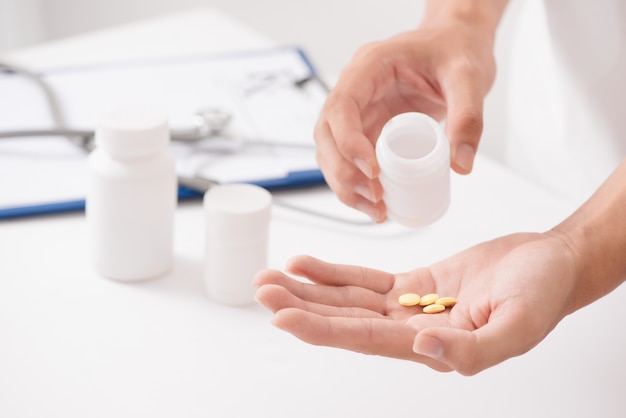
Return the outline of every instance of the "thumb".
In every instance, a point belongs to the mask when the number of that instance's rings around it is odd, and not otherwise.
[[[513,324],[508,321],[500,321],[500,323],[490,323],[474,331],[443,327],[435,327],[427,328],[419,332],[414,339],[413,352],[438,360],[463,375],[473,375],[508,359],[525,353],[537,343],[542,338],[536,338],[536,333],[529,327],[519,323]]]
[[[448,84],[445,92],[447,106],[446,129],[451,149],[451,166],[454,171],[460,174],[467,174],[472,171],[474,159],[483,130],[483,104],[486,92],[479,88],[475,80],[456,74]]]

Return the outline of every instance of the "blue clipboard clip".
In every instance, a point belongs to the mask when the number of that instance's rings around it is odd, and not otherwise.
[[[288,173],[282,177],[245,181],[244,183],[256,185],[264,188],[270,191],[277,190],[283,190],[309,187],[322,185],[326,184],[323,175],[319,169],[293,171]],[[212,186],[219,183],[211,180],[198,178],[187,178],[179,177],[179,199],[195,198],[201,196]]]

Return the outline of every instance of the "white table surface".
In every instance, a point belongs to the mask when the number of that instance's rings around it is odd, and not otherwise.
[[[235,308],[219,305],[206,298],[202,285],[203,220],[199,202],[182,203],[176,213],[175,264],[170,274],[153,281],[137,284],[121,284],[96,276],[87,259],[84,215],[76,214],[0,222],[0,417],[377,417],[439,415],[481,417],[547,417],[626,416],[626,332],[622,324],[626,317],[626,287],[568,317],[535,350],[472,377],[438,373],[418,364],[305,344],[270,325],[271,314],[260,307]],[[545,230],[569,214],[574,208],[511,174],[501,166],[479,155],[472,176],[453,176],[452,206],[443,219],[427,229],[411,231],[389,223],[381,226],[352,226],[305,215],[275,205],[271,226],[270,265],[280,269],[291,255],[306,253],[334,262],[358,264],[398,272],[426,265],[481,241],[512,232]],[[43,68],[86,61],[95,62],[161,54],[194,53],[219,49],[261,47],[272,43],[217,12],[201,9],[6,54],[20,63]],[[292,203],[353,216],[324,188],[279,194]],[[181,46],[167,35],[176,32]]]

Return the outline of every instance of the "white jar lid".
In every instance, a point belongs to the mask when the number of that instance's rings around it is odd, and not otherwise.
[[[154,106],[139,104],[124,104],[109,109],[101,117],[97,126],[95,138],[96,146],[100,147],[115,158],[134,158],[156,153],[168,146],[170,139],[167,116],[164,112]]]
[[[206,220],[207,234],[207,239],[219,239],[223,244],[240,245],[266,239],[266,233],[271,213],[272,195],[266,190],[258,186],[247,184],[229,184],[225,185],[214,186],[205,193],[203,202]]]

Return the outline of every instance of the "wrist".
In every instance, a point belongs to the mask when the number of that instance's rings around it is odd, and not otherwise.
[[[591,298],[591,294],[585,286],[586,269],[586,264],[585,257],[578,245],[577,240],[573,238],[569,231],[563,229],[561,224],[543,234],[548,239],[561,255],[559,258],[563,264],[567,266],[566,270],[570,273],[564,277],[554,277],[553,280],[561,281],[561,290],[567,293],[567,302],[562,314],[567,315],[594,301],[597,298]]]
[[[429,0],[426,7],[424,18],[420,26],[424,29],[439,28],[449,26],[455,26],[459,24],[467,25],[479,30],[493,39],[499,23],[509,0],[471,0],[451,1]]]
[[[623,258],[624,245],[606,237],[600,238],[603,232],[594,225],[579,224],[574,220],[568,219],[547,233],[553,237],[557,238],[567,254],[569,262],[573,270],[574,283],[567,312],[571,313],[601,298],[612,291],[624,281],[625,269]]]
[[[571,311],[578,309],[604,296],[623,283],[626,277],[626,192],[626,159],[592,197],[570,217],[547,233],[558,238],[569,249],[576,272],[577,281],[575,295],[572,301]]]

